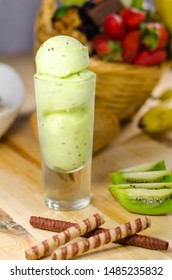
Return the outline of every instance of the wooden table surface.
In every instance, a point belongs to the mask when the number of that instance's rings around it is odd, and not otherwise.
[[[77,222],[97,212],[103,213],[105,217],[105,222],[104,227],[111,228],[134,219],[141,216],[127,211],[112,197],[107,189],[109,182],[107,174],[120,168],[124,168],[141,163],[162,159],[164,159],[169,170],[171,169],[172,163],[172,148],[169,139],[165,139],[166,141],[152,139],[137,129],[137,115],[121,132],[120,136],[116,139],[104,150],[93,158],[92,173],[91,204],[82,210],[72,211],[56,211],[48,208],[44,203],[44,190],[40,162],[39,145],[33,133],[30,122],[30,117],[35,108],[35,103],[32,77],[34,72],[34,66],[33,59],[31,54],[21,54],[16,56],[0,57],[0,61],[11,65],[16,68],[23,80],[26,90],[26,99],[23,105],[20,115],[6,134],[0,141],[0,249],[0,260],[6,260],[10,259],[17,260],[25,259],[25,251],[33,245],[53,235],[54,233],[33,228],[29,223],[30,216],[41,216]],[[163,239],[169,241],[169,247],[167,251],[157,251],[129,246],[123,246],[116,244],[110,244],[77,257],[76,259],[87,260],[95,259],[118,260],[167,260],[172,259],[172,212],[166,215],[156,216],[150,216],[152,224],[150,228],[141,233]]]

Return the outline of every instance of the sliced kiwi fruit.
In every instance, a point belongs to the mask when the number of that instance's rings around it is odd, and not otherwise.
[[[124,184],[141,183],[145,183],[164,182],[172,182],[172,172],[165,170],[161,170],[163,171],[155,171],[137,172],[120,172],[112,173],[110,174],[110,178],[113,184]]]
[[[165,189],[172,189],[172,182],[156,182],[154,183],[139,183],[123,184],[113,184],[109,186],[109,191],[112,192],[115,188],[122,189],[127,189],[131,188],[136,189],[148,189],[152,190]]]
[[[161,160],[130,167],[125,169],[119,170],[116,172],[109,174],[112,183],[109,187],[109,190],[113,197],[115,197],[124,208],[131,212],[141,214],[154,215],[158,215],[165,214],[172,211],[172,172],[167,170],[164,160]]]
[[[164,160],[158,160],[160,161],[156,161],[142,164],[135,166],[134,166],[124,169],[118,170],[121,172],[140,172],[151,171],[162,170],[166,170],[166,166]]]
[[[158,215],[167,213],[171,211],[172,211],[172,189],[159,189],[155,190],[147,189],[138,189],[130,188],[122,189],[118,188],[114,187],[116,188],[111,189],[111,193],[120,203],[124,208],[131,212],[141,214],[154,215]]]

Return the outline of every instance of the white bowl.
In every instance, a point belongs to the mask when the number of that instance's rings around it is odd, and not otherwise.
[[[6,64],[2,63],[0,63],[0,109],[2,104],[2,110],[0,110],[0,138],[5,134],[17,117],[24,100],[25,94],[24,86],[22,80],[16,70],[14,69],[10,66]]]

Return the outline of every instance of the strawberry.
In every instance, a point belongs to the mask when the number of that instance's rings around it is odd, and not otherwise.
[[[92,40],[92,44],[93,48],[100,58],[101,58],[107,61],[121,61],[122,59],[122,54],[120,41],[114,40],[103,34],[97,34],[99,35],[95,35]]]
[[[141,25],[142,33],[142,42],[144,46],[148,49],[152,51],[165,48],[167,46],[169,37],[169,34],[166,28],[163,24],[156,22],[150,22]]]
[[[139,50],[141,43],[141,34],[140,30],[132,30],[128,32],[127,33],[123,40],[122,40],[123,58],[125,62],[130,63],[134,62],[134,60]]]
[[[142,10],[140,10],[132,7],[130,8],[125,8],[121,10],[120,15],[123,19],[125,26],[130,29],[134,29],[139,27],[141,23],[145,21],[146,17],[146,12]]]
[[[118,15],[114,13],[110,13],[105,19],[103,25],[103,33],[108,36],[114,39],[122,39],[124,37],[125,33],[125,26],[122,18]]]
[[[143,66],[151,66],[159,64],[162,62],[166,60],[167,56],[167,52],[164,50],[148,51],[150,50],[142,50],[137,56],[135,60],[135,64]]]

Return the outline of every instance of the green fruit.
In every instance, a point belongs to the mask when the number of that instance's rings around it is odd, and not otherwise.
[[[121,172],[140,172],[151,171],[162,170],[166,170],[166,166],[164,160],[160,160],[158,161],[150,162],[148,163],[142,164],[135,166],[134,166],[124,169],[118,170]]]
[[[132,6],[133,0],[121,0],[122,3],[124,7],[128,7]]]
[[[152,135],[155,134],[162,133],[164,132],[172,129],[172,124],[171,120],[172,116],[172,98],[169,98],[163,101],[158,105],[149,109],[140,119],[138,123],[138,127],[142,129],[145,133],[152,134]]]
[[[162,101],[166,100],[170,98],[172,98],[172,89],[168,89],[166,90],[161,94],[160,98]]]
[[[144,183],[163,182],[172,182],[172,172],[164,170],[160,171],[156,171],[138,172],[120,172],[112,173],[110,174],[110,178],[113,184],[121,184],[140,183]]]
[[[159,183],[155,182],[157,183],[139,183],[125,184],[111,185],[109,186],[109,190],[112,194],[115,188],[116,189],[127,189],[131,188],[136,189],[149,189],[153,190],[162,189],[172,189],[172,182],[168,183],[170,182],[157,182]]]
[[[60,3],[66,6],[76,5],[81,6],[86,2],[89,0],[60,0]]]
[[[170,33],[172,33],[172,18],[171,14],[172,6],[172,0],[154,0],[154,2],[155,8],[163,23],[168,28]]]
[[[113,190],[111,193],[120,203],[124,208],[131,212],[137,213],[139,214],[154,215],[158,215],[167,213],[171,211],[172,211],[172,189],[160,189],[156,190],[142,189],[136,189],[132,188],[126,189],[113,188]]]
[[[148,163],[130,167],[125,169],[122,169],[117,172],[111,173],[110,176],[112,183],[108,188],[112,196],[116,198],[123,207],[129,211],[140,214],[154,215],[158,215],[167,213],[172,211],[172,172],[166,170],[165,162],[162,160]]]

